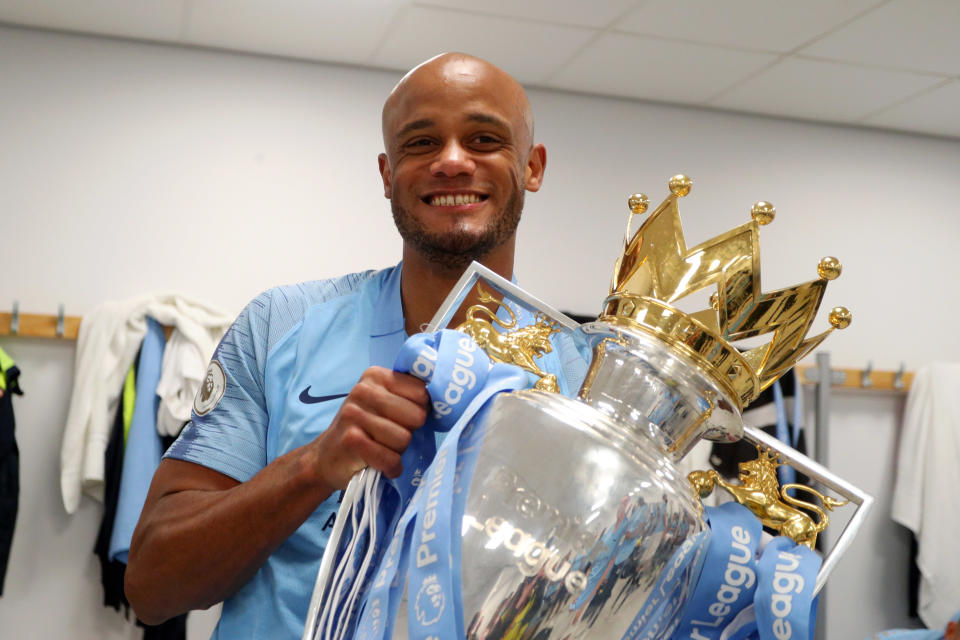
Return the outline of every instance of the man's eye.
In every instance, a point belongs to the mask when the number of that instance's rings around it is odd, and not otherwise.
[[[499,144],[499,139],[493,136],[487,135],[479,135],[474,138],[475,144],[484,145],[494,145]]]
[[[417,138],[406,143],[405,146],[409,148],[426,147],[430,146],[434,143],[431,139],[425,138]]]

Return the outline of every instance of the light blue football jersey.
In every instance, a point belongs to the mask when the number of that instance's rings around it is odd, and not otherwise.
[[[243,483],[279,456],[308,443],[327,428],[345,398],[366,368],[373,365],[391,367],[406,337],[400,294],[401,267],[274,288],[258,296],[242,311],[217,348],[196,401],[192,420],[164,456],[210,467]],[[249,582],[225,602],[214,640],[300,638],[321,558],[333,527],[340,494],[331,495],[270,557]],[[562,390],[568,394],[583,377],[586,361],[570,340],[560,339],[540,361],[541,368],[557,374]],[[514,308],[524,325],[531,320],[527,312]]]

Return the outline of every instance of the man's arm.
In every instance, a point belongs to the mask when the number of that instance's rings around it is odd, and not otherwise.
[[[207,608],[231,595],[251,578],[269,556],[337,489],[342,489],[356,472],[367,465],[395,478],[402,471],[400,456],[410,442],[411,432],[423,424],[429,399],[424,384],[414,377],[371,366],[350,393],[327,430],[310,443],[277,458],[244,484],[203,466],[168,458],[162,462],[155,475],[131,544],[125,587],[127,596],[140,620],[153,625],[194,608]]]

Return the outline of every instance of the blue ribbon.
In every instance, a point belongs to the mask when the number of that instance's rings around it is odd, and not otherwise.
[[[737,503],[727,503],[718,507],[707,507],[706,512],[712,534],[711,542],[696,586],[674,640],[702,640],[724,638],[728,640],[809,640],[813,635],[816,607],[813,592],[821,561],[818,554],[786,537],[774,537],[762,551],[758,560],[756,555],[761,533],[760,521],[748,510]]]
[[[788,422],[786,414],[784,398],[780,381],[776,380],[773,385],[773,390],[776,419],[775,435],[777,439],[796,449],[799,436],[797,431],[799,423],[795,411],[793,429]],[[782,485],[796,482],[796,471],[790,465],[783,465],[777,468],[778,481]],[[802,389],[795,388],[794,403],[799,403],[798,399],[802,393]]]
[[[734,501],[717,507],[708,507],[705,512],[712,534],[703,569],[675,638],[706,640],[717,640],[736,614],[752,602],[757,588],[757,564],[756,557],[762,533],[761,522],[745,508]]]
[[[704,551],[709,543],[711,533],[707,528],[686,539],[674,553],[662,572],[643,607],[624,635],[622,640],[647,640],[653,638],[670,637],[680,622],[678,614],[686,602],[690,587],[701,568],[705,558]],[[671,626],[665,627],[666,621],[672,621]]]
[[[402,506],[406,507],[422,476],[436,455],[436,440],[434,434],[450,431],[471,401],[485,386],[490,365],[489,359],[470,337],[453,330],[444,330],[431,334],[417,334],[406,341],[398,354],[393,369],[399,372],[408,373],[424,381],[431,400],[432,413],[423,427],[413,432],[410,444],[402,456],[403,472],[399,478],[389,481],[401,497]]]
[[[404,474],[392,483],[406,508],[393,528],[394,533],[361,610],[356,636],[362,640],[373,640],[391,636],[404,584],[410,575],[408,591],[410,637],[426,639],[432,637],[455,638],[463,636],[463,615],[460,588],[461,521],[466,497],[484,432],[485,404],[497,392],[529,386],[529,377],[520,369],[507,365],[493,365],[470,337],[456,331],[447,330],[434,334],[413,336],[403,347],[394,368],[425,380],[431,400],[432,412],[426,425],[415,432],[415,438],[403,456]],[[449,434],[437,451],[432,432],[449,430]]]
[[[790,639],[805,640],[812,638],[813,628],[811,613],[816,576],[821,564],[821,558],[814,551],[783,536],[772,539],[765,549],[758,564],[759,581],[755,601],[757,623],[760,639],[786,640]]]

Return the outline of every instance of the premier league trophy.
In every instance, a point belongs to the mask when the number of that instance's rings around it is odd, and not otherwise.
[[[491,362],[516,365],[537,381],[534,387],[477,398],[466,410],[426,469],[417,469],[410,495],[401,494],[396,518],[373,512],[386,494],[376,474],[365,471],[350,484],[319,577],[303,638],[439,638],[501,639],[669,638],[676,628],[697,577],[709,535],[699,498],[721,485],[766,524],[810,548],[827,523],[826,511],[845,503],[795,484],[819,497],[822,507],[800,501],[770,483],[770,470],[785,461],[860,507],[833,551],[845,549],[870,504],[870,497],[762,432],[747,431],[762,454],[743,471],[741,485],[728,483],[713,472],[678,473],[675,464],[702,438],[728,443],[745,436],[740,412],[757,395],[823,341],[832,329],[848,326],[851,314],[841,306],[830,312],[831,330],[806,338],[827,285],[841,273],[836,258],[824,258],[818,266],[819,279],[770,293],[760,291],[758,229],[773,220],[774,208],[766,202],[753,206],[751,221],[691,249],[686,248],[676,203],[691,190],[688,177],[674,176],[666,199],[633,235],[630,221],[647,210],[646,196],[632,195],[623,252],[617,261],[610,290],[598,320],[581,326],[479,265],[472,266],[430,324],[443,329],[475,283],[499,293],[507,313],[497,316],[478,304],[459,329],[474,340],[460,339],[447,358],[455,361],[453,379],[470,382],[464,368],[483,349]],[[577,348],[591,360],[575,399],[558,393],[557,377],[540,369],[540,356],[559,347]],[[716,287],[707,309],[680,312],[676,301],[707,287]],[[445,349],[440,342],[415,360],[411,370],[440,368]],[[771,340],[742,351],[733,342],[772,333]],[[830,554],[819,572],[817,590],[837,560]],[[534,321],[520,327],[521,309],[535,313]],[[438,413],[450,408],[433,397]]]

